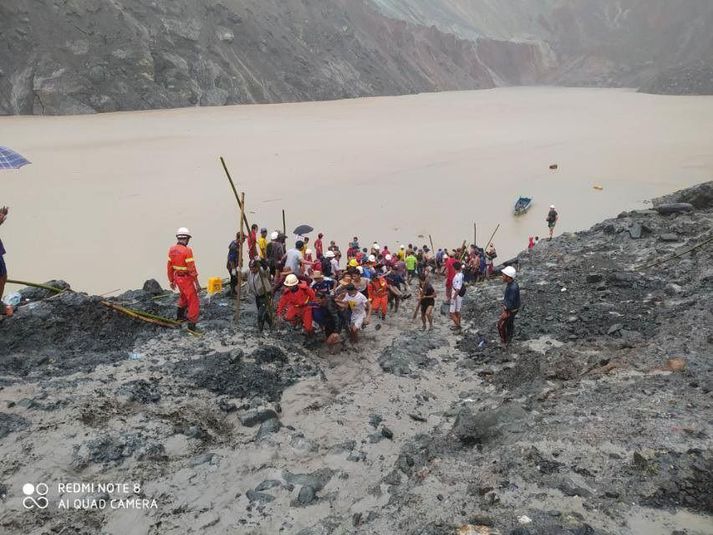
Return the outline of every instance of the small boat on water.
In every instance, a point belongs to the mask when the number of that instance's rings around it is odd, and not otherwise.
[[[516,202],[514,206],[513,213],[516,216],[525,214],[532,206],[532,198],[526,197],[521,196]]]

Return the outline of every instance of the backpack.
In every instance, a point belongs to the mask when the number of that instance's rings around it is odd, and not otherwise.
[[[463,285],[458,292],[458,296],[460,297],[464,297],[466,295],[467,289],[466,285],[464,283]]]

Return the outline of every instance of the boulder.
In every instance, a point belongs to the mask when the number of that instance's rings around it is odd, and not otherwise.
[[[694,206],[689,203],[668,203],[659,205],[655,208],[660,215],[669,215],[674,214],[691,212],[694,210]]]
[[[497,437],[508,428],[524,419],[527,415],[520,405],[514,404],[509,404],[493,410],[486,410],[475,414],[467,407],[460,409],[457,415],[451,431],[463,445],[468,446],[485,443]]]

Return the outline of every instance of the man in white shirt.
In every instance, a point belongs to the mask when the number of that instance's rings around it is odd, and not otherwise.
[[[454,324],[451,329],[458,332],[461,328],[461,310],[463,298],[462,293],[464,294],[464,277],[462,271],[462,264],[459,262],[455,262],[453,267],[456,272],[453,279],[452,286],[452,294],[450,305],[450,316]]]
[[[368,299],[361,293],[357,289],[352,283],[346,287],[346,291],[339,300],[341,302],[348,306],[351,311],[350,328],[349,326],[351,342],[358,342],[358,333],[362,326],[368,325],[371,313],[371,306]]]

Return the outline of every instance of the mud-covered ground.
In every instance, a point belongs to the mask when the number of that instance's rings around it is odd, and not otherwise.
[[[644,267],[708,239],[713,228],[713,185],[709,184],[664,199],[650,210],[622,214],[587,231],[542,242],[516,259],[523,300],[514,343],[507,350],[499,346],[495,326],[503,284],[495,279],[468,290],[463,335],[452,335],[446,316],[437,315],[434,332],[422,332],[411,319],[414,303],[364,331],[360,344],[332,353],[284,327],[272,334],[257,334],[253,309],[246,301],[239,328],[232,323],[232,302],[221,296],[204,303],[203,337],[144,324],[116,314],[93,297],[67,292],[51,298],[33,291],[14,317],[0,322],[0,483],[2,533],[122,533],[479,534],[713,534],[713,330],[711,244],[658,266]],[[58,490],[58,483],[135,483],[127,495],[148,500],[149,508],[101,508],[101,501],[128,497],[118,492]],[[149,287],[120,296],[116,301],[161,315],[172,315],[175,297]],[[48,508],[24,510],[23,484],[48,484]],[[96,509],[74,510],[74,499],[83,507],[98,504]],[[69,500],[69,509],[58,509],[60,499]]]

